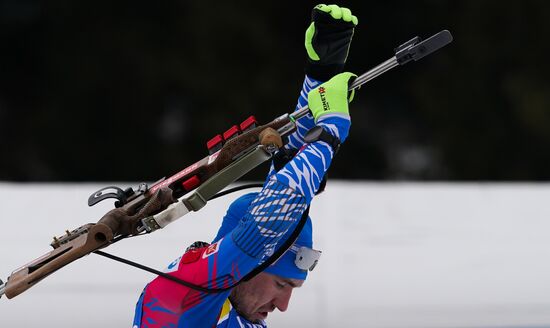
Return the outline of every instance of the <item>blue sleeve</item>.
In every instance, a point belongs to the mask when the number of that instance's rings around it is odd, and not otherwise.
[[[256,197],[250,206],[248,213],[231,235],[236,246],[249,256],[256,259],[261,263],[264,259],[272,254],[288,237],[312,200],[315,193],[318,189],[322,179],[331,162],[333,154],[332,148],[324,142],[316,142],[308,145],[282,169],[271,177],[262,190]]]
[[[232,203],[222,221],[222,225],[213,241],[215,243],[235,229],[231,237],[242,250],[254,258],[261,257],[259,253],[270,253],[280,240],[281,236],[285,234],[301,217],[312,197],[304,197],[304,190],[317,189],[320,180],[306,188],[301,188],[296,194],[297,184],[289,190],[289,177],[293,176],[297,181],[302,169],[313,173],[321,178],[328,167],[330,160],[313,160],[314,154],[301,156],[297,161],[302,164],[304,158],[311,157],[310,163],[314,163],[318,167],[312,168],[294,166],[286,169],[284,174],[277,179],[273,167],[268,175],[261,194],[251,193],[240,197]],[[300,149],[304,145],[303,137],[307,131],[315,125],[313,115],[309,114],[297,121],[297,130],[289,138],[289,142],[285,147]],[[307,96],[309,91],[317,87],[321,82],[305,76],[295,110],[301,109],[308,104]],[[331,152],[327,152],[322,156],[332,156]],[[281,178],[286,183],[280,183]],[[317,156],[322,154],[318,152]]]
[[[309,130],[315,126],[314,118],[310,111],[309,113],[296,121],[296,131],[291,134],[288,138],[288,143],[284,147],[291,150],[298,150],[304,145],[304,136]],[[311,90],[323,83],[306,75],[303,82],[302,87],[295,110],[296,111],[308,105],[308,95]],[[266,181],[268,181],[272,175],[277,173],[272,163]]]
[[[213,240],[212,243],[216,242],[231,232],[232,230],[236,228],[239,223],[245,216],[251,203],[257,196],[258,192],[252,192],[239,197],[230,205],[222,221],[222,224],[218,231],[216,236]]]
[[[288,147],[302,148],[301,152],[282,169],[278,172],[274,171],[273,167],[262,190],[249,205],[248,211],[237,227],[232,232],[231,237],[237,247],[250,257],[259,260],[259,264],[271,254],[286,240],[309,205],[330,165],[334,153],[329,145],[323,142],[315,142],[304,147],[303,137],[307,131],[313,127],[315,123],[312,115],[309,114],[297,121],[297,130],[289,138]],[[322,83],[306,76],[304,80],[296,109],[300,109],[307,104],[307,93]],[[330,120],[324,123],[330,127]],[[227,214],[231,216],[231,207]],[[220,232],[217,237],[224,234]],[[338,134],[337,130],[334,134]]]
[[[281,183],[275,179],[271,179],[264,187],[252,203],[247,214],[236,229],[232,232],[232,238],[237,246],[246,254],[253,258],[259,259],[272,253],[278,245],[279,240],[288,233],[300,219],[307,206],[305,197],[291,189],[286,185]]]
[[[289,136],[288,143],[286,146],[287,148],[296,149],[300,149],[304,143],[303,138],[306,133],[315,125],[313,116],[310,113],[296,121],[297,126],[297,130],[293,134]],[[295,110],[298,110],[308,105],[308,93],[313,89],[320,85],[322,82],[311,78],[306,75],[305,77]]]
[[[256,194],[248,194],[240,198],[230,206],[221,228],[214,240],[215,242],[224,237],[231,240],[236,252],[244,254],[241,261],[246,262],[251,261],[253,265],[244,265],[248,268],[252,268],[261,263],[283,244],[292,232],[314,197],[332,161],[334,154],[332,147],[325,142],[319,141],[302,146],[301,151],[278,172],[272,172],[260,192]],[[338,137],[343,137],[349,127],[349,118],[325,115],[318,123],[326,128],[329,132]],[[306,92],[312,84],[310,79],[306,78],[299,102],[307,98]],[[296,140],[301,137],[296,132]],[[244,272],[240,270],[243,275],[250,271]]]

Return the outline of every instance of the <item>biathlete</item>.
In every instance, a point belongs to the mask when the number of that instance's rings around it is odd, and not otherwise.
[[[237,285],[222,292],[211,293],[190,288],[158,276],[145,287],[137,303],[133,327],[267,327],[265,320],[270,312],[276,309],[283,311],[287,309],[293,289],[302,286],[309,270],[313,269],[321,253],[313,249],[311,221],[309,217],[293,245],[273,264],[249,280],[242,282],[242,278],[270,258],[292,234],[319,189],[326,173],[339,147],[347,138],[351,123],[348,106],[354,94],[348,92],[350,81],[356,76],[351,73],[342,73],[357,20],[348,9],[332,5],[317,5],[312,12],[312,22],[306,32],[306,50],[308,55],[305,78],[296,109],[308,105],[312,113],[298,120],[298,129],[289,139],[274,163],[260,192],[247,194],[234,201],[227,211],[217,235],[211,244],[195,244],[167,267],[166,272],[175,277],[206,288],[221,289]],[[308,142],[303,141],[309,131]]]

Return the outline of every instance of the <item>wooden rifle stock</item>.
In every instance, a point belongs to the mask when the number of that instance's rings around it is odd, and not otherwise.
[[[286,136],[295,130],[295,125],[290,119],[288,115],[284,115],[267,124],[253,129],[227,141],[222,149],[166,179],[163,179],[152,186],[144,194],[131,196],[123,206],[111,210],[107,213],[96,223],[90,223],[82,226],[54,240],[51,244],[53,250],[12,272],[4,287],[5,295],[9,298],[15,297],[33,286],[44,278],[70,263],[99,249],[106,247],[118,236],[140,234],[141,219],[161,212],[178,199],[190,191],[182,187],[182,182],[191,177],[198,176],[200,183],[195,188],[261,143],[276,143],[277,148],[282,146],[282,138],[278,135],[262,133],[268,129],[282,130]]]

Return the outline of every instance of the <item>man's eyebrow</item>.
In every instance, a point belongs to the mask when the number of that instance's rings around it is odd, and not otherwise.
[[[283,278],[283,281],[290,285],[291,287],[296,288],[301,287],[299,286],[293,281],[289,279],[285,278]]]

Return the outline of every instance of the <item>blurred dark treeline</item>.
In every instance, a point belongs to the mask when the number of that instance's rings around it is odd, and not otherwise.
[[[303,78],[304,51],[303,40],[311,9],[317,2],[128,1],[66,1],[0,0],[0,181],[151,181],[174,173],[207,155],[206,140],[253,114],[263,123],[294,109]],[[345,1],[338,3],[350,8],[360,19],[348,61],[348,69],[359,74],[393,56],[393,48],[415,36],[427,37],[443,29],[451,30],[455,42],[423,60],[389,72],[363,87],[351,107],[353,120],[351,135],[330,172],[332,178],[381,180],[544,181],[550,178],[550,102],[549,25],[550,2],[542,1]],[[264,172],[256,172],[248,178],[254,179]]]

